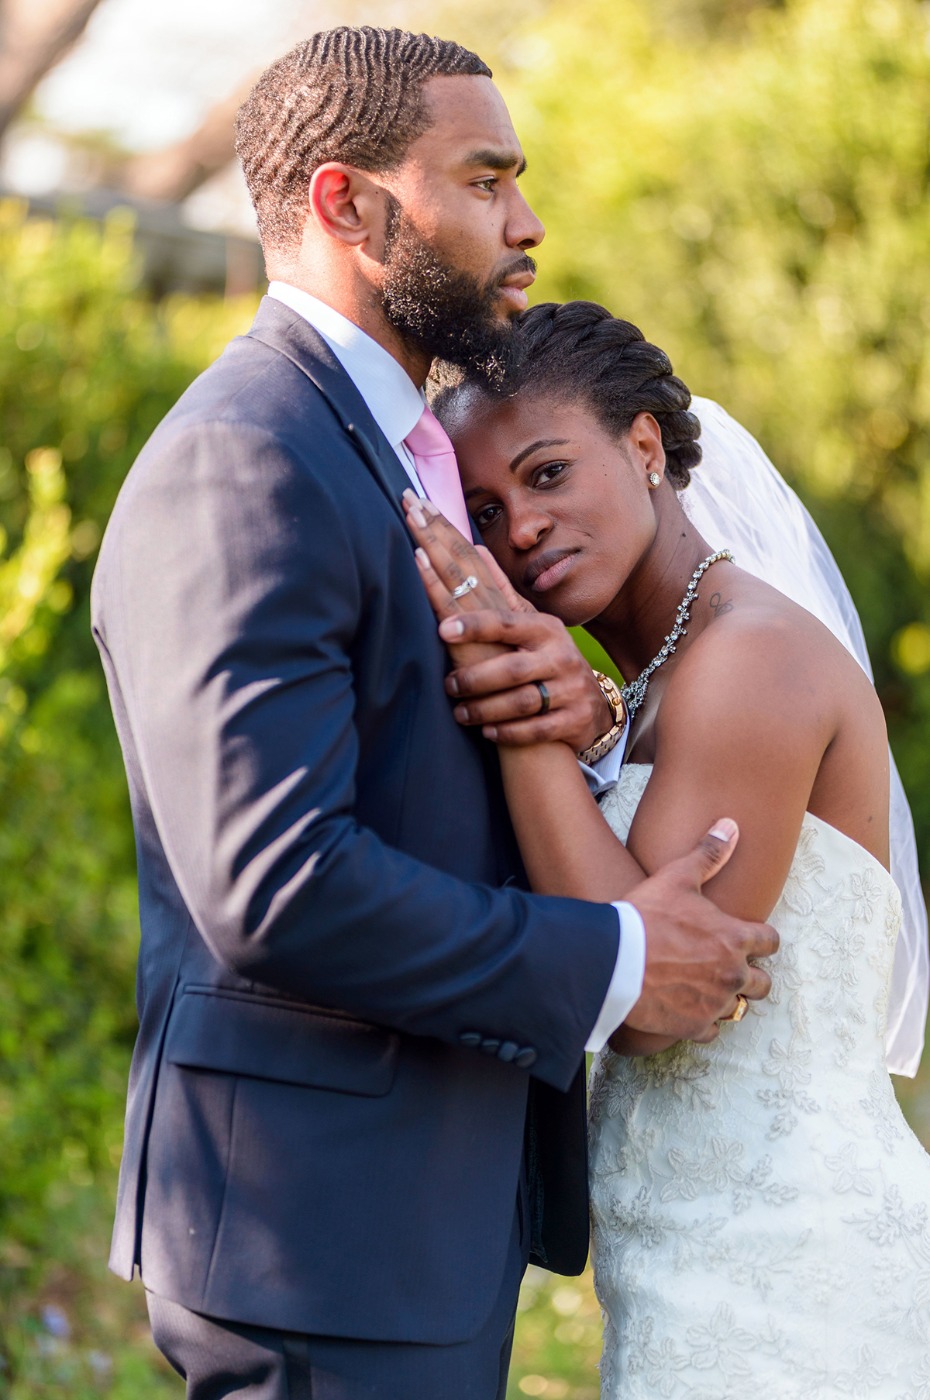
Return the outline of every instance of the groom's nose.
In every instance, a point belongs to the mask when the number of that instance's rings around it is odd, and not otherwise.
[[[506,239],[508,246],[526,251],[539,245],[545,236],[544,226],[518,188],[514,196],[514,205],[510,212],[506,230]]]

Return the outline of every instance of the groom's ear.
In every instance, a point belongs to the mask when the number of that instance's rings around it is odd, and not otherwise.
[[[309,190],[309,202],[312,216],[320,229],[332,238],[347,245],[358,246],[373,238],[380,244],[385,220],[384,191],[369,177],[354,167],[335,162],[328,162],[318,167],[312,174]]]

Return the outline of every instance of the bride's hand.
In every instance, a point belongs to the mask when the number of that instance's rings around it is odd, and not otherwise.
[[[455,668],[446,678],[446,691],[456,702],[454,716],[463,726],[480,726],[485,737],[507,745],[531,745],[548,741],[564,742],[579,754],[610,728],[614,718],[590,668],[561,620],[540,612],[518,595],[487,549],[471,544],[428,502],[409,491],[403,495],[409,528],[418,544],[417,561],[431,604],[441,621],[440,634],[452,653]],[[472,577],[477,585],[453,600],[453,590]]]
[[[408,527],[417,542],[416,561],[430,602],[439,621],[468,612],[490,611],[506,615],[524,606],[487,550],[479,550],[469,541],[427,500],[408,490],[403,497]],[[447,642],[456,665],[465,665],[504,654],[513,649],[502,642]]]

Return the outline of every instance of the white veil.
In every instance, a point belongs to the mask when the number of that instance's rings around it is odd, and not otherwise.
[[[695,398],[691,406],[701,420],[703,460],[680,499],[689,518],[712,548],[732,548],[737,565],[760,577],[820,619],[852,653],[871,679],[872,673],[859,618],[840,571],[813,519],[749,433],[713,401]],[[927,911],[920,884],[913,821],[897,769],[891,757],[891,871],[903,899],[903,919],[895,951],[886,1040],[886,1064],[893,1073],[916,1075],[923,1045],[928,999]]]

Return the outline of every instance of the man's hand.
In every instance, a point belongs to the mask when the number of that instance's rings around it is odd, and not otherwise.
[[[584,751],[613,726],[613,714],[589,667],[561,620],[532,610],[504,612],[490,611],[470,612],[440,626],[440,634],[449,642],[451,629],[460,623],[462,629],[455,640],[489,643],[503,643],[512,649],[503,654],[458,667],[446,677],[446,690],[457,702],[453,715],[462,725],[481,726],[485,737],[508,745],[526,745],[555,740],[565,742],[576,752]],[[542,682],[549,696],[549,713],[541,713],[541,694],[537,682]]]
[[[689,854],[669,863],[632,890],[627,898],[640,912],[646,928],[646,967],[642,994],[624,1024],[630,1030],[664,1038],[666,1045],[682,1039],[710,1042],[718,1035],[717,1022],[734,1012],[739,994],[753,1001],[767,996],[771,988],[771,976],[751,961],[775,953],[779,945],[779,934],[767,924],[744,922],[725,913],[701,893],[701,886],[725,865],[739,840],[735,822],[722,818]],[[615,1049],[631,1052],[621,1029]]]

